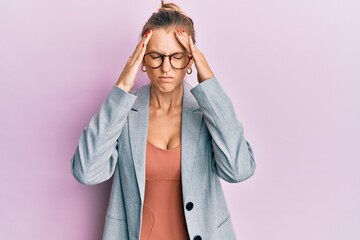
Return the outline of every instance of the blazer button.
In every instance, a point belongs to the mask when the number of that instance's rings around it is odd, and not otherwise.
[[[198,235],[197,235],[192,239],[195,240],[202,240],[202,237]]]
[[[189,211],[191,211],[193,209],[194,205],[192,202],[188,202],[186,205],[186,209]],[[196,240],[198,240],[197,238]]]

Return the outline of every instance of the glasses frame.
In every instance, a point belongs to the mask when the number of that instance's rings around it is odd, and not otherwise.
[[[143,63],[148,67],[152,69],[160,68],[163,65],[165,57],[169,57],[170,64],[172,67],[173,68],[179,70],[185,69],[189,64],[193,56],[190,56],[183,52],[178,52],[168,55],[159,53],[155,51],[153,51],[145,54],[143,58]],[[178,54],[180,53],[184,54],[188,57],[188,61],[184,68],[177,68],[172,65],[171,60],[174,55]],[[157,67],[152,67],[147,65],[145,61],[145,57],[150,54],[154,54],[153,53],[160,55],[162,61],[160,65]]]

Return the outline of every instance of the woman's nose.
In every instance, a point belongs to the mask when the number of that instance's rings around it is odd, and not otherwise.
[[[170,63],[170,59],[169,57],[165,57],[162,65],[161,68],[163,72],[169,72],[167,71],[171,70],[172,67]]]

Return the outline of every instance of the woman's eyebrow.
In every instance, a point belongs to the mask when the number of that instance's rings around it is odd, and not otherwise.
[[[167,55],[165,53],[155,50],[151,50],[150,48],[149,53],[156,53],[164,55]],[[180,51],[182,50],[174,52],[170,54],[168,55],[170,55],[178,53],[184,53],[184,51]]]

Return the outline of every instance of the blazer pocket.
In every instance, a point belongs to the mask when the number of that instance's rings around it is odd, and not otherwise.
[[[232,225],[231,218],[232,217],[228,216],[223,219],[224,220],[219,221],[219,223],[216,229],[216,234],[214,239],[220,239],[233,240],[237,240],[234,229]]]
[[[143,208],[142,224],[141,231],[141,239],[145,239],[146,240],[150,239],[150,238],[153,228],[155,220],[155,217],[153,212],[150,207],[148,207],[144,205]]]
[[[218,223],[217,228],[219,228],[220,227],[228,221],[230,220],[230,215],[227,216]]]

